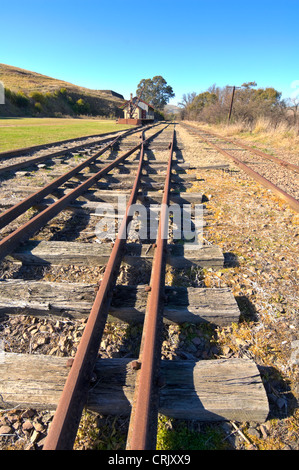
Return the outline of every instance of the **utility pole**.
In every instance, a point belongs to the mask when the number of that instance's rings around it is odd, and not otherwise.
[[[228,124],[229,124],[231,117],[233,106],[233,104],[235,92],[236,88],[237,89],[242,87],[231,86],[226,87],[228,88],[232,88],[233,89],[232,94],[230,108],[228,118]]]

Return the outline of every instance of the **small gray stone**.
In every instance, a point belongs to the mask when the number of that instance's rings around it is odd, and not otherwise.
[[[193,353],[197,351],[197,349],[195,345],[191,343],[187,348],[188,352]]]
[[[30,172],[26,171],[16,171],[15,174],[17,176],[29,176],[30,174]]]
[[[193,360],[196,358],[193,355],[185,351],[179,351],[179,353],[178,354],[184,359],[189,360]]]
[[[291,345],[292,351],[290,359],[290,364],[293,365],[298,365],[299,363],[299,340],[294,340],[296,341],[292,341]]]
[[[201,339],[198,337],[196,337],[192,339],[192,343],[195,345],[199,345],[201,343]]]
[[[250,427],[247,432],[252,436],[259,438],[260,438],[260,434],[256,428]]]
[[[24,418],[29,418],[33,416],[34,415],[34,411],[30,409],[26,409],[28,410],[24,411],[24,413],[22,413],[21,417]]]
[[[29,420],[27,420],[23,423],[22,428],[25,431],[30,431],[33,427],[33,425],[31,421]]]
[[[33,425],[36,431],[41,432],[43,432],[44,428],[43,424],[42,424],[38,422],[34,422]]]
[[[11,434],[13,434],[13,430],[10,426],[6,425],[4,425],[0,427],[0,435]]]
[[[285,398],[279,398],[276,400],[276,404],[281,410],[282,408],[287,406],[287,402]]]

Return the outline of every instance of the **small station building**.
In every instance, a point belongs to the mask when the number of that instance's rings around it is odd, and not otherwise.
[[[126,102],[121,108],[123,110],[124,116],[123,118],[119,118],[118,121],[119,124],[130,124],[134,125],[147,124],[154,121],[154,107],[137,97],[133,98],[131,94],[131,99]]]

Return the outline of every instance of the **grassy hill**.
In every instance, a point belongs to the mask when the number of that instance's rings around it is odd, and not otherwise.
[[[93,90],[79,86],[34,72],[18,68],[10,65],[0,64],[0,81],[4,84],[5,90],[5,104],[0,106],[0,117],[23,116],[41,116],[54,117],[87,115],[91,116],[114,117],[118,117],[122,114],[119,108],[124,102],[122,95],[110,90]]]

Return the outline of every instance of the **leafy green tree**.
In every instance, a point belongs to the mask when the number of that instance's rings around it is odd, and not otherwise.
[[[258,84],[254,81],[255,82],[246,82],[241,85],[241,87],[248,89],[249,88],[256,87],[257,85]]]
[[[162,111],[164,107],[168,102],[170,98],[174,97],[175,95],[171,86],[167,84],[166,80],[161,76],[156,76],[151,79],[142,79],[137,86],[136,94],[138,97],[142,91],[142,99],[153,106],[156,109]]]
[[[193,101],[192,100],[191,108],[199,112],[200,111],[206,106],[209,106],[217,102],[218,98],[216,94],[207,91],[202,93],[201,93],[195,97]]]
[[[284,116],[286,105],[281,98],[281,93],[272,87],[262,88],[258,88],[256,81],[244,83],[236,89],[234,97],[233,107],[232,120],[246,123],[250,125],[258,118],[262,116],[271,119],[272,122],[279,122]],[[181,115],[181,119],[200,120],[207,122],[226,122],[231,102],[231,87],[218,88],[215,84],[206,91],[197,95],[193,92],[183,96],[183,101],[179,104],[182,108]]]
[[[278,91],[271,87],[268,87],[268,88],[255,90],[254,99],[258,100],[265,103],[266,102],[271,105],[273,105],[278,104],[281,98],[282,93]]]
[[[190,93],[187,95],[183,95],[183,101],[179,104],[182,108],[181,118],[196,119],[204,109],[210,107],[218,102],[218,97],[216,93],[208,91],[196,95],[196,92]]]

